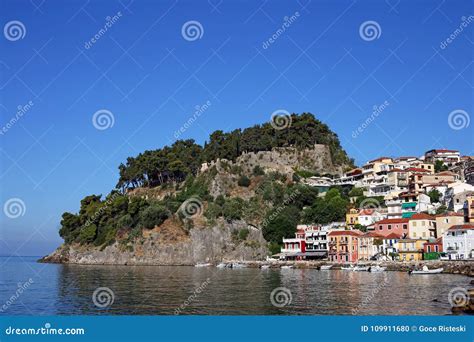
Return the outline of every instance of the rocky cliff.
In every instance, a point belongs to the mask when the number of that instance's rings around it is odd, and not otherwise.
[[[127,245],[117,242],[103,249],[102,248],[73,244],[63,245],[50,255],[43,258],[41,262],[62,263],[87,264],[118,265],[194,265],[198,263],[217,263],[227,260],[245,261],[250,260],[264,260],[268,254],[267,243],[263,237],[260,229],[248,225],[242,221],[235,221],[231,223],[222,221],[211,227],[195,227],[188,232],[182,231],[176,231],[176,226],[172,227],[173,231],[169,232],[171,223],[167,222],[161,227],[152,230],[136,241]],[[239,238],[239,231],[248,231],[248,235],[243,239]]]

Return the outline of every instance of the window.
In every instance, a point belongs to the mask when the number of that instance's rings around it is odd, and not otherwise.
[[[379,227],[379,230],[382,230],[383,228],[383,226],[381,224]]]
[[[425,220],[424,222],[423,220],[421,223],[422,226],[425,226],[426,224]]]
[[[388,225],[388,230],[391,230],[392,229],[391,225]]]
[[[405,230],[409,228],[407,226],[405,223],[403,226],[403,230],[404,228]]]
[[[413,227],[416,227],[417,226],[417,222],[415,220],[413,223]]]
[[[424,237],[426,237],[426,232],[423,232],[422,235]]]
[[[413,232],[413,237],[416,237],[417,236],[416,232]]]

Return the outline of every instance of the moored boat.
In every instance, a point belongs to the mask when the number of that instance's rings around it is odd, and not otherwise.
[[[332,265],[322,265],[320,269],[323,270],[329,270],[334,266]]]
[[[343,266],[342,265],[341,270],[346,270],[350,271],[354,270],[354,266],[352,265],[348,265],[350,266]]]
[[[196,267],[209,267],[213,265],[210,263],[199,263],[194,266]]]
[[[356,272],[368,272],[370,268],[370,266],[357,266],[353,268],[353,271]]]
[[[409,272],[409,274],[438,274],[442,273],[444,269],[442,268],[435,269],[429,270],[427,266],[424,266],[422,270],[414,270]]]
[[[295,267],[290,265],[288,266],[284,266],[286,265],[282,266],[281,265],[281,269],[292,269]]]
[[[386,271],[386,267],[382,267],[377,265],[377,266],[370,267],[370,272],[376,273],[378,272],[382,272]]]

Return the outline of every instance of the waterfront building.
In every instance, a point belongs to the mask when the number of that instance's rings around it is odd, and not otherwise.
[[[434,150],[427,151],[425,154],[425,161],[428,162],[433,163],[433,164],[437,161],[442,161],[445,165],[450,166],[455,164],[459,162],[460,160],[460,155],[459,151],[455,150],[441,149],[432,149]]]
[[[358,261],[366,261],[370,260],[374,257],[379,253],[379,247],[382,243],[383,236],[378,234],[374,232],[369,232],[359,236],[358,243],[359,241],[358,250]]]
[[[432,239],[428,241],[423,244],[423,253],[424,251],[423,259],[426,260],[432,260],[439,259],[440,255],[440,254],[443,250],[443,248],[442,237],[440,237],[436,239]]]
[[[397,244],[397,248],[400,261],[419,261],[423,260],[423,244],[428,240],[418,239],[400,239]]]
[[[403,218],[397,218],[395,219],[386,219],[379,221],[375,224],[375,233],[382,236],[387,236],[393,233],[403,236],[407,236],[409,232],[409,219]]]
[[[436,218],[436,236],[439,237],[443,236],[444,233],[451,227],[455,225],[462,225],[464,222],[464,215],[460,213],[451,212],[447,212],[443,214],[436,215],[435,220]]]
[[[294,260],[308,260],[319,259],[327,257],[328,249],[327,235],[328,231],[327,227],[315,225],[298,225],[294,238],[284,238],[280,258]]]
[[[363,233],[357,230],[340,230],[338,231],[333,231],[329,232],[328,236],[329,246],[329,260],[335,262],[339,262],[343,263],[348,262],[357,262],[359,258],[359,240]]]
[[[456,260],[469,259],[474,258],[474,224],[464,224],[462,225],[456,225],[448,229],[443,235],[443,250],[447,253],[450,260]]]
[[[380,252],[384,254],[389,260],[393,260],[394,256],[398,252],[397,245],[399,240],[403,238],[404,237],[400,234],[392,233],[388,235],[383,237],[382,238],[382,245],[378,248],[380,248]]]
[[[417,213],[412,216],[409,220],[408,238],[413,239],[427,239],[436,237],[436,220],[433,216],[423,213]]]

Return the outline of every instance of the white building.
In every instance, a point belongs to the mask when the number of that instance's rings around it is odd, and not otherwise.
[[[368,209],[362,209],[359,211],[358,218],[358,223],[363,226],[367,227],[372,225],[377,222],[387,218],[387,212],[383,212],[382,210]]]
[[[425,154],[425,161],[432,163],[434,163],[437,161],[441,161],[445,164],[449,166],[453,165],[459,162],[460,160],[460,155],[459,151],[455,150],[439,149],[435,149],[433,150],[427,151]]]
[[[462,225],[456,225],[447,230],[443,235],[443,251],[448,254],[448,255],[451,260],[464,259],[470,259],[474,257],[474,224],[466,224]]]
[[[466,197],[474,192],[474,186],[466,183],[456,182],[457,183],[450,184],[447,189],[445,193],[444,199],[444,203],[448,209],[457,212],[463,209],[463,207]]]

